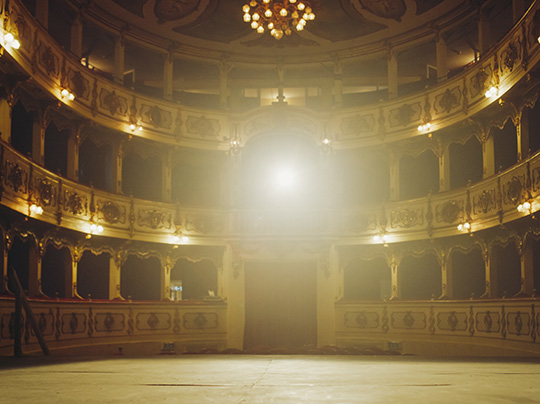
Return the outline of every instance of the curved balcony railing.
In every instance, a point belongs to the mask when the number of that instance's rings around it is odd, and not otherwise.
[[[261,125],[253,125],[248,114],[237,115],[221,111],[191,108],[136,93],[95,74],[57,44],[17,0],[10,1],[2,0],[2,19],[6,32],[15,33],[22,45],[19,50],[13,49],[3,41],[6,50],[33,80],[82,116],[108,127],[122,132],[131,133],[130,124],[141,124],[144,130],[136,135],[166,143],[195,147],[229,150],[231,137],[239,136],[241,143],[256,134]],[[505,94],[536,65],[540,57],[540,45],[537,40],[540,32],[540,19],[536,17],[540,9],[540,2],[535,2],[524,16],[501,41],[493,47],[476,63],[460,74],[420,93],[372,105],[346,109],[335,109],[314,119],[315,131],[310,131],[317,141],[322,140],[322,134],[330,134],[334,139],[334,146],[339,148],[354,147],[398,140],[419,135],[418,126],[430,121],[432,130],[442,129],[474,115]],[[287,107],[288,111],[301,119],[289,119],[290,129],[302,129],[303,122],[310,121],[313,116],[307,109]],[[272,107],[259,108],[259,114],[272,124]],[[61,90],[66,88],[77,96],[73,101],[62,98]],[[483,94],[492,87],[497,88],[496,97],[488,98]]]
[[[241,239],[247,236],[251,239],[281,237],[308,239],[324,239],[367,244],[378,243],[374,238],[385,236],[385,242],[396,242],[461,234],[458,225],[468,223],[461,231],[475,232],[509,222],[533,213],[540,208],[540,152],[499,174],[469,187],[413,200],[392,202],[382,205],[352,208],[311,210],[301,209],[248,210],[226,209],[197,209],[169,203],[142,200],[94,189],[60,177],[35,164],[6,144],[1,144],[0,171],[0,203],[23,214],[36,217],[37,213],[29,208],[35,204],[43,209],[40,220],[84,233],[91,233],[91,224],[102,226],[104,236],[172,244],[179,243],[183,235],[189,237],[188,243],[221,245],[230,240]],[[529,206],[518,212],[517,207],[527,202]]]

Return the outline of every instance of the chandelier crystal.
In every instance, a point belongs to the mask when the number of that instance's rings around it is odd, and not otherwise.
[[[292,28],[302,32],[308,21],[314,20],[315,16],[308,0],[252,0],[242,7],[244,14],[244,22],[250,23],[252,28],[261,34],[268,30],[275,39],[281,39],[284,34],[289,36],[292,32]]]

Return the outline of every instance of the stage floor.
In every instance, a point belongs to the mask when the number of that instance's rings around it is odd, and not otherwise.
[[[517,403],[524,404],[540,402],[540,359],[462,359],[425,359],[407,356],[317,356],[178,355],[137,358],[119,356],[115,357],[82,359],[51,357],[0,358],[0,404],[49,403],[235,403],[400,403],[473,403],[478,404]]]

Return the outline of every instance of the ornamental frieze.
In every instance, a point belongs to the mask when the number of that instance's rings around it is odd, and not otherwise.
[[[443,204],[437,205],[435,210],[436,212],[436,223],[446,223],[450,224],[454,223],[459,219],[463,218],[463,201],[449,200]]]
[[[160,211],[154,209],[150,210],[138,210],[137,225],[143,227],[148,227],[152,229],[165,228],[170,229],[172,225],[172,216],[170,212],[166,212]]]
[[[451,89],[448,89],[443,93],[436,96],[434,105],[435,111],[439,114],[443,112],[448,113],[453,109],[459,107],[461,104],[461,89],[457,86]]]
[[[5,183],[8,186],[16,192],[22,192],[26,193],[27,188],[28,174],[18,163],[13,163],[9,161],[6,161],[5,170],[6,170]]]
[[[404,0],[387,0],[383,1],[377,0],[359,0],[362,7],[378,17],[389,19],[393,19],[397,21],[401,21],[401,18],[405,13],[407,9]]]
[[[426,314],[422,312],[417,312],[407,311],[405,312],[393,312],[391,315],[391,322],[392,328],[397,329],[426,329]]]
[[[187,313],[183,315],[183,327],[186,329],[199,329],[197,330],[206,329],[213,329],[218,328],[219,324],[219,315],[216,313]]]
[[[70,90],[79,98],[83,99],[88,100],[90,96],[90,81],[83,77],[81,72],[77,70],[72,70],[71,67],[68,71],[68,82]]]
[[[492,71],[491,66],[489,66],[484,69],[479,70],[477,73],[470,78],[470,93],[471,99],[479,95],[483,95],[488,86],[488,84],[491,79]]]
[[[136,314],[136,326],[137,330],[144,331],[168,330],[171,326],[171,315],[168,313],[158,313],[152,312],[148,313],[143,312]]]
[[[483,312],[476,312],[476,327],[477,331],[487,333],[496,333],[500,332],[500,315],[498,312],[487,311]]]
[[[157,128],[170,129],[173,121],[171,112],[160,108],[156,105],[152,106],[143,104],[141,107],[141,115],[143,123],[151,124]]]
[[[47,206],[56,206],[56,188],[52,182],[47,179],[38,179],[35,188],[35,195],[36,201],[39,205],[44,207]]]
[[[358,115],[351,117],[343,118],[341,122],[341,132],[345,137],[350,136],[357,136],[363,133],[373,132],[375,125],[375,117],[371,114],[367,115]]]
[[[126,207],[117,204],[111,201],[98,201],[98,206],[99,218],[111,224],[120,223],[126,223]]]
[[[116,94],[114,90],[111,92],[105,89],[101,89],[99,97],[100,104],[101,108],[106,110],[112,115],[117,115],[126,116],[128,109],[128,103],[127,99]]]
[[[104,332],[123,331],[125,327],[125,316],[121,313],[112,313],[108,312],[106,313],[97,313],[95,316],[95,330],[98,332]]]
[[[188,214],[186,217],[186,231],[204,234],[213,233],[218,233],[222,232],[223,228],[223,219],[219,216],[205,215]]]
[[[379,328],[379,317],[378,313],[374,312],[368,312],[363,311],[359,312],[349,312],[345,313],[344,320],[344,324],[346,328],[374,329]]]
[[[50,46],[45,46],[42,42],[40,45],[41,50],[39,60],[39,64],[44,68],[47,75],[52,76],[58,77],[59,73],[59,60],[58,55],[54,54]]]
[[[503,185],[503,195],[505,203],[516,204],[520,202],[524,188],[522,182],[518,177],[514,176],[512,179]]]
[[[63,204],[62,204],[64,211],[67,211],[75,215],[82,215],[87,213],[88,202],[87,197],[84,197],[75,192],[67,190],[64,190],[63,200]]]
[[[73,312],[68,314],[62,314],[61,319],[61,330],[62,334],[77,334],[84,333],[86,329],[86,315],[82,313],[77,313]]]
[[[532,186],[532,190],[535,192],[536,192],[540,190],[540,167],[531,167]]]
[[[508,46],[503,52],[501,56],[501,62],[500,64],[504,72],[508,73],[512,72],[515,65],[519,56],[518,53],[517,48],[515,44],[511,42]]]
[[[467,313],[461,312],[452,311],[450,312],[439,312],[437,315],[437,327],[441,330],[454,332],[455,331],[466,331],[468,326]]]
[[[485,214],[492,210],[496,207],[496,189],[490,189],[488,190],[483,190],[481,194],[473,195],[473,214]]]
[[[419,121],[421,116],[422,111],[422,107],[420,102],[412,104],[404,104],[398,108],[390,110],[389,117],[388,119],[391,127],[402,126],[407,126],[414,122]]]
[[[531,317],[529,313],[525,312],[518,311],[516,312],[509,312],[507,315],[507,325],[508,333],[516,336],[529,335],[531,330],[530,323]]]
[[[187,132],[191,134],[203,137],[217,137],[221,129],[220,126],[219,121],[214,119],[209,119],[203,116],[201,117],[189,116],[186,122]]]
[[[390,224],[391,228],[409,228],[417,226],[422,226],[424,223],[424,216],[422,207],[417,209],[403,209],[390,212]]]

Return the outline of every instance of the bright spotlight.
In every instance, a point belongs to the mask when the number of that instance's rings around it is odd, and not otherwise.
[[[294,187],[296,183],[297,176],[294,170],[288,167],[283,167],[275,171],[274,176],[274,183],[277,188],[284,190],[288,190]]]

